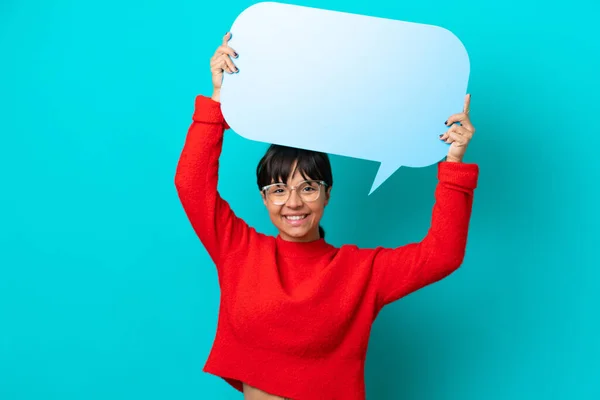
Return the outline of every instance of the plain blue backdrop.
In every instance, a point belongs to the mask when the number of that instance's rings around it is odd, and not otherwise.
[[[178,201],[173,182],[175,167],[192,116],[194,95],[211,93],[209,59],[236,16],[253,2],[147,1],[61,1],[43,2],[5,0],[0,3],[0,394],[2,400],[143,399],[238,399],[242,397],[221,380],[201,371],[214,337],[219,295],[215,269],[190,227]],[[598,35],[592,26],[597,10],[591,0],[541,5],[531,0],[494,2],[468,1],[435,1],[403,2],[322,0],[297,4],[443,26],[458,35],[468,49],[471,63],[471,116],[478,131],[465,159],[481,166],[466,257],[461,269],[443,281],[412,294],[385,309],[375,323],[365,367],[368,399],[600,399],[600,331],[597,247],[599,215],[596,190],[599,180],[597,153]],[[324,221],[330,243],[393,246],[421,239],[429,227],[436,177],[436,168],[400,169],[371,196],[367,197],[378,163],[333,156],[335,186]],[[254,169],[266,146],[227,132],[222,159],[220,189],[235,211],[263,233],[274,233],[255,187]],[[372,61],[381,65],[382,73],[394,70],[383,54],[374,54]],[[331,35],[332,57],[339,57],[343,69],[344,54],[335,53],[335,31]]]

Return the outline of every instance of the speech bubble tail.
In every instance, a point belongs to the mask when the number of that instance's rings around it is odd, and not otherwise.
[[[381,162],[379,169],[375,178],[372,185],[369,195],[370,195],[397,170],[400,166],[393,163],[385,162]]]

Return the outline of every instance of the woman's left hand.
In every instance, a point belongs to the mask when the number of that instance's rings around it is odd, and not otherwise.
[[[462,162],[465,153],[468,145],[474,134],[475,130],[469,118],[470,104],[471,94],[466,94],[465,99],[464,108],[462,113],[452,115],[446,122],[445,124],[450,127],[444,134],[440,135],[440,140],[444,140],[447,143],[451,144],[445,161],[454,162]],[[461,125],[454,124],[459,121]]]

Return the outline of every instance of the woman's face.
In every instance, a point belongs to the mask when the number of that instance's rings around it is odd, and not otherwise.
[[[311,241],[319,239],[319,224],[324,212],[324,208],[328,203],[330,195],[330,187],[321,186],[319,198],[311,202],[304,202],[296,190],[292,191],[288,200],[284,205],[276,205],[263,194],[263,201],[268,210],[271,221],[277,228],[282,239],[289,241]],[[286,182],[289,187],[295,187],[300,183],[306,180],[299,171],[296,170],[293,176]]]

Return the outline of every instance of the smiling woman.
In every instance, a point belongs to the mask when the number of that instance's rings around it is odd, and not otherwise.
[[[311,241],[324,237],[324,231],[319,223],[323,215],[325,206],[328,204],[333,181],[331,166],[327,154],[323,153],[276,145],[271,145],[257,166],[257,183],[263,197],[263,201],[269,212],[270,219],[279,231],[282,238],[286,240]]]
[[[451,144],[446,161],[439,163],[435,205],[430,229],[422,241],[392,248],[361,249],[353,245],[335,247],[326,242],[320,223],[331,195],[333,179],[328,156],[323,153],[275,145],[271,145],[256,167],[257,184],[271,220],[278,230],[276,237],[259,233],[236,215],[217,190],[219,165],[225,129],[229,129],[220,108],[220,86],[223,73],[236,71],[231,58],[238,56],[227,44],[228,34],[211,61],[214,89],[212,97],[197,96],[192,121],[176,170],[175,183],[181,202],[191,224],[216,266],[221,290],[218,326],[214,342],[204,370],[221,378],[244,395],[246,400],[295,399],[326,399],[361,400],[365,399],[364,367],[372,323],[384,306],[449,275],[461,265],[464,255],[474,192],[478,177],[478,165],[462,163],[462,157],[474,131],[466,112],[450,116],[448,123],[460,121],[460,126],[453,126],[439,138]]]

